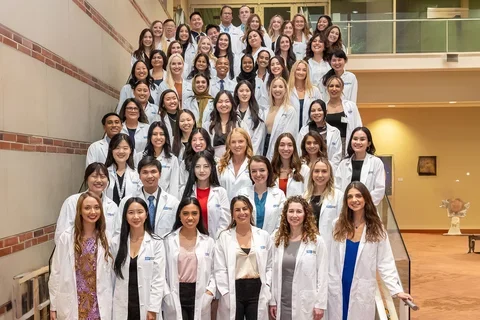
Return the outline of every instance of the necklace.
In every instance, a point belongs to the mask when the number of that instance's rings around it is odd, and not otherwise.
[[[118,176],[115,168],[114,170],[114,176],[115,184],[117,187],[119,198],[121,200],[123,199],[125,190],[126,188],[126,179],[125,175],[126,171],[125,171],[122,185],[121,187],[118,178]]]
[[[143,236],[140,237],[136,239],[130,238],[130,241],[133,243],[139,242],[138,241],[143,239],[145,237]]]
[[[357,225],[354,224],[355,228],[356,229],[357,229],[366,222],[364,221],[362,222]]]

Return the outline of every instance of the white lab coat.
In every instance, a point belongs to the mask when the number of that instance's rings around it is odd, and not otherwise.
[[[55,243],[57,243],[61,235],[64,231],[68,230],[74,226],[75,221],[77,204],[78,200],[83,193],[78,193],[68,197],[64,202],[61,208],[58,218],[55,231]],[[102,205],[105,218],[106,226],[106,230],[111,234],[113,234],[115,223],[115,217],[118,211],[117,205],[104,193],[102,196]]]
[[[276,115],[274,121],[273,125],[269,144],[267,152],[266,157],[271,161],[273,157],[275,143],[278,137],[283,133],[287,132],[292,134],[295,139],[298,134],[299,129],[297,128],[299,123],[297,114],[294,107],[289,105],[287,106],[281,106]],[[264,122],[268,115],[268,111],[265,110],[263,118]]]
[[[50,307],[52,311],[57,311],[57,320],[78,320],[78,303],[75,264],[75,250],[74,229],[72,228],[63,233],[57,241],[55,251],[53,255],[51,270],[49,281]],[[100,241],[97,242],[96,273],[96,288],[99,312],[101,319],[112,319],[113,276],[113,260],[109,258],[105,261],[105,250]],[[110,237],[107,233],[107,241],[110,242]]]
[[[195,41],[193,43],[189,43],[184,53],[184,61],[190,64],[191,63],[192,65],[197,52],[197,45]]]
[[[345,72],[341,75],[341,78],[344,82],[343,96],[342,97],[343,99],[351,101],[356,104],[357,103],[358,83],[356,76],[351,72],[347,71],[343,71]],[[323,100],[327,103],[330,99],[328,93],[327,88],[322,84],[320,88],[321,92],[322,92]]]
[[[177,209],[178,209],[179,202],[178,199],[161,189],[160,199],[159,197],[158,202],[156,209],[154,233],[162,237],[171,231],[175,222]],[[124,206],[127,200],[131,197],[139,197],[143,199],[148,206],[149,202],[148,199],[145,199],[145,195],[142,188],[135,193],[129,197],[124,198],[121,202],[119,206],[119,213],[116,217],[114,237],[120,233],[123,215]],[[155,192],[156,197],[158,193],[158,188]]]
[[[203,123],[202,127],[207,131],[210,137],[212,144],[213,147],[214,147],[215,151],[215,157],[217,158],[221,158],[225,152],[225,145],[218,146],[214,146],[213,145],[214,144],[215,128],[212,128],[212,129],[211,133],[209,128],[211,123],[210,119],[207,120],[207,121]],[[238,117],[237,116],[237,120],[235,123],[235,127],[238,127],[243,129],[248,132],[249,131],[247,126],[244,121],[243,121]]]
[[[183,102],[184,110],[189,110],[194,114],[196,123],[200,118],[200,114],[198,102],[195,95],[191,95],[185,98],[187,99]],[[202,125],[208,120],[210,120],[210,115],[214,107],[213,104],[213,99],[209,99],[209,100],[205,108],[201,117],[202,117]]]
[[[219,91],[220,93],[220,85],[221,87],[220,79],[217,77],[212,77],[211,81],[210,82],[210,87],[209,91],[211,96],[215,98],[218,93]],[[229,78],[229,74],[228,73],[226,78],[225,76],[224,83],[224,90],[231,92],[233,95],[237,82]]]
[[[215,278],[217,286],[220,296],[217,314],[217,319],[228,320],[235,320],[236,308],[235,278],[237,243],[235,227],[221,233],[216,243],[214,256]],[[268,304],[271,298],[271,276],[273,259],[272,258],[272,243],[269,233],[265,231],[252,226],[252,240],[251,244],[256,255],[256,259],[261,282],[262,283],[258,302],[258,319],[268,319]]]
[[[215,296],[216,290],[215,280],[213,272],[214,240],[208,236],[197,231],[197,237],[195,247],[195,253],[197,260],[195,295],[195,301],[194,320],[207,320],[211,319],[211,304],[214,297],[206,293],[207,289]],[[182,227],[168,235],[164,240],[165,244],[167,261],[166,276],[166,281],[170,292],[164,297],[164,309],[165,319],[174,320],[182,320],[182,313],[180,299],[178,265],[178,259],[180,248],[180,243],[179,234]]]
[[[252,182],[249,175],[248,166],[249,160],[247,156],[235,176],[234,166],[232,160],[230,160],[227,166],[222,173],[218,172],[218,163],[217,165],[217,169],[220,185],[226,189],[229,201],[229,202],[237,195],[239,190],[245,187],[252,187]]]
[[[360,180],[368,189],[372,197],[373,203],[377,206],[382,200],[385,195],[385,171],[383,162],[377,157],[367,153],[362,166]],[[337,188],[344,192],[351,181],[353,171],[352,166],[352,158],[348,158],[341,161],[335,173],[335,184]]]
[[[133,169],[132,169],[127,165],[124,175],[124,179],[126,179],[126,183],[124,195],[124,198],[126,198],[133,194],[141,188],[142,184],[140,180],[137,172]],[[108,187],[106,190],[106,194],[108,198],[113,199],[113,193],[115,185],[115,165],[112,164],[108,169],[110,182]],[[121,186],[117,186],[119,192]]]
[[[327,123],[327,134],[326,141],[328,157],[333,169],[333,173],[335,173],[336,169],[341,161],[343,157],[342,152],[342,143],[340,133],[338,129],[332,126]],[[300,131],[297,138],[297,150],[301,151],[301,144],[305,136],[310,131],[308,122]]]
[[[267,187],[267,196],[265,204],[265,213],[263,225],[262,229],[266,231],[271,234],[278,228],[280,224],[280,220],[284,204],[286,198],[283,191],[276,187]],[[238,195],[243,195],[247,197],[251,202],[253,206],[253,210],[252,214],[254,223],[256,223],[256,207],[254,199],[254,186],[246,187],[239,190]]]
[[[266,127],[264,122],[260,121],[256,129],[253,129],[254,125],[250,108],[248,108],[245,113],[244,117],[242,121],[248,129],[247,131],[249,134],[251,139],[253,150],[253,155],[262,155],[263,152],[264,140],[266,133]],[[261,114],[259,110],[259,119],[261,119]]]
[[[310,105],[313,101],[321,98],[320,90],[316,87],[313,87],[311,91],[305,91],[303,108],[302,117],[302,122],[301,127],[307,124],[309,120],[309,111]],[[299,122],[300,112],[300,99],[297,92],[295,86],[292,90],[292,93],[290,97],[290,104],[294,107],[298,117],[296,122]]]
[[[230,202],[227,196],[227,193],[224,187],[218,186],[211,186],[207,204],[208,216],[208,230],[209,234],[213,239],[217,239],[220,232],[224,230],[229,226],[231,221],[230,206]],[[196,187],[196,183],[193,187],[193,191],[192,195],[196,198],[197,185]],[[180,197],[183,198],[184,190],[184,186],[180,190]]]
[[[137,258],[137,270],[140,319],[146,319],[148,311],[157,313],[156,319],[161,320],[162,316],[161,307],[165,289],[165,250],[163,242],[160,238],[152,237],[146,231]],[[115,282],[113,300],[113,319],[118,320],[127,320],[128,316],[129,266],[130,268],[130,234],[127,241],[128,252],[126,261],[121,269],[123,278],[115,277]],[[119,235],[112,239],[112,255],[116,256],[118,252],[120,243],[120,237]]]
[[[177,157],[171,153],[171,157],[169,158],[166,157],[163,149],[161,153],[156,159],[161,163],[162,168],[160,177],[159,182],[159,186],[169,194],[180,200],[181,195],[179,192],[179,180],[180,178],[179,165]],[[134,159],[135,167],[138,167],[138,163],[140,162],[143,157],[143,152],[135,153]]]
[[[87,151],[86,162],[86,167],[92,163],[96,162],[105,163],[108,153],[109,141],[107,141],[108,137],[106,135],[104,138],[95,142],[90,145]]]
[[[366,242],[366,233],[368,226],[366,224],[359,244],[350,294],[350,298],[348,310],[348,320],[370,320],[375,318],[375,295],[377,280],[377,272],[383,280],[385,284],[392,296],[403,291],[401,283],[396,267],[391,247],[387,235],[386,238],[378,242]],[[342,277],[346,247],[346,241],[338,242],[332,240],[329,262],[329,281],[327,314],[329,320],[342,320],[343,311]]]
[[[159,109],[158,105],[150,104],[152,103],[147,103],[147,105],[144,110],[146,115],[148,119],[149,124],[152,124],[155,120],[155,118],[158,113]]]
[[[146,146],[148,137],[149,124],[138,122],[138,125],[136,129],[134,137],[135,137],[135,152],[143,152]],[[122,126],[121,134],[122,133],[129,135],[128,129],[127,128],[125,122],[124,122]]]
[[[345,143],[348,145],[351,136],[354,129],[362,126],[362,120],[357,106],[354,102],[346,100],[342,100],[343,109],[344,111],[347,123],[346,134],[346,139]],[[345,153],[347,150],[347,145],[345,148]]]
[[[303,33],[302,35],[302,41],[300,42],[294,41],[293,44],[292,48],[297,60],[302,60],[305,56],[306,55],[307,43],[311,37],[311,35],[310,34],[307,38]]]
[[[134,93],[132,88],[130,84],[125,84],[122,88],[120,92],[119,102],[116,109],[116,113],[119,114],[122,106],[125,100],[129,98],[134,98]],[[150,91],[150,95],[153,100],[155,105],[159,105],[159,100],[160,96],[163,91],[155,84],[154,83],[154,88],[150,87],[149,86]]]
[[[328,258],[327,249],[321,236],[317,235],[316,242],[309,241],[306,243],[302,240],[297,252],[291,292],[292,298],[291,305],[292,319],[299,320],[309,320],[313,319],[313,308],[326,310],[327,306],[328,280]],[[283,242],[277,247],[273,244],[273,257],[274,261],[272,271],[272,298],[269,305],[276,305],[277,309],[277,319],[281,319],[282,305],[281,299],[283,279],[282,275],[283,257],[285,249]]]
[[[287,183],[287,190],[286,197],[288,198],[292,196],[298,195],[302,196],[305,193],[307,186],[310,173],[310,169],[308,165],[304,164],[302,164],[300,172],[302,176],[304,181],[296,181],[294,180],[292,175],[289,176]],[[276,187],[280,186],[279,185],[279,178],[277,178],[275,182]]]
[[[242,53],[243,48],[241,39],[244,34],[242,30],[240,28],[236,27],[232,24],[231,23],[228,27],[229,30],[227,31],[224,26],[221,24],[219,25],[220,29],[220,33],[221,33],[225,32],[229,34],[231,39],[231,45],[233,53],[237,55]]]
[[[321,90],[323,86],[322,81],[323,81],[323,77],[331,68],[330,64],[327,61],[323,60],[321,62],[317,62],[312,58],[308,59],[308,60],[310,75],[310,77],[312,84]]]
[[[322,206],[320,212],[319,220],[318,225],[318,229],[322,238],[326,245],[327,251],[330,251],[332,239],[333,239],[333,221],[338,218],[342,209],[343,205],[343,192],[337,189],[334,189],[334,193],[330,195],[323,199]]]

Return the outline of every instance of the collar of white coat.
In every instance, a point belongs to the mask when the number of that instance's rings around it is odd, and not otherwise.
[[[176,230],[171,232],[168,236],[169,237],[173,237],[175,243],[178,247],[180,245],[179,238],[180,232],[183,227],[184,226],[180,227]],[[197,247],[200,241],[202,241],[208,239],[209,236],[205,235],[198,231],[198,228],[197,230],[196,243],[195,247]]]
[[[367,153],[365,158],[364,160],[364,164],[370,161],[374,156],[368,153]],[[353,160],[354,155],[350,156],[352,157],[346,159],[348,165],[351,166],[351,163]]]
[[[245,167],[249,166],[248,165],[249,159],[250,158],[246,157],[241,166],[239,172],[241,172],[241,171],[246,169]],[[234,159],[230,159],[229,164],[228,162],[227,168],[234,170],[232,169],[234,169],[233,160]]]

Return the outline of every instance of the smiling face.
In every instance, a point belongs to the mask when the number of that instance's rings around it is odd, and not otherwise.
[[[217,76],[221,78],[221,79],[225,78],[225,77],[229,71],[230,65],[228,58],[224,57],[220,57],[222,58],[218,58],[215,67],[217,72]]]
[[[264,185],[267,183],[268,177],[268,169],[266,164],[262,162],[255,161],[251,161],[250,164],[250,174],[255,185]]]
[[[136,202],[132,202],[128,208],[127,210],[126,219],[131,228],[143,228],[148,214],[140,203]]]
[[[152,29],[154,37],[161,37],[163,34],[163,26],[162,22],[158,21],[153,25]]]
[[[144,35],[142,39],[142,42],[145,47],[151,47],[153,42],[153,36],[151,32],[149,31],[147,31]]]
[[[197,182],[204,182],[209,181],[211,173],[212,168],[208,162],[205,158],[201,157],[202,158],[199,158],[195,165],[194,169],[195,177],[197,178]]]
[[[253,49],[257,49],[261,47],[261,37],[258,32],[254,31],[253,31],[249,33],[248,38],[248,42]]]
[[[136,99],[140,102],[140,104],[144,105],[148,103],[148,99],[150,95],[150,91],[147,85],[143,83],[141,83],[137,85],[134,90],[134,95]]]
[[[344,58],[336,57],[334,54],[331,59],[331,64],[332,68],[336,71],[343,71],[345,67],[345,64],[346,62]]]
[[[288,137],[284,137],[280,140],[278,152],[279,152],[281,158],[286,160],[290,160],[293,154],[294,150],[294,141],[293,141]]]
[[[165,144],[165,133],[163,129],[159,127],[155,127],[155,128],[152,133],[151,142],[153,146],[156,150],[158,148],[162,149]]]
[[[282,37],[280,41],[280,49],[282,52],[286,52],[289,51],[290,47],[291,47],[289,38],[287,37]]]
[[[169,21],[164,24],[165,34],[168,39],[174,38],[175,36],[176,27],[174,22],[173,21]]]
[[[331,173],[329,169],[329,166],[321,161],[318,161],[315,165],[313,169],[312,175],[312,179],[315,185],[319,187],[325,187],[330,179]]]
[[[318,36],[316,36],[312,42],[311,45],[311,49],[314,54],[317,53],[323,53],[325,48],[324,44],[320,37]]]
[[[206,141],[201,133],[197,132],[192,136],[191,145],[194,152],[199,152],[205,150],[207,146]]]
[[[209,54],[210,54],[212,50],[212,46],[210,38],[206,37],[203,37],[200,42],[199,45],[200,52],[208,55]]]
[[[227,35],[225,34],[223,34],[219,36],[218,41],[218,48],[221,50],[226,51],[228,49],[229,43],[229,39]]]
[[[148,72],[147,66],[142,62],[138,62],[135,67],[134,74],[137,80],[143,80],[147,78]]]
[[[163,58],[161,54],[157,52],[152,57],[151,61],[152,67],[157,68],[163,68],[164,64],[164,62]]]
[[[179,106],[179,102],[177,96],[175,92],[168,92],[170,93],[166,93],[163,99],[163,104],[165,109],[168,113],[173,114],[177,111]]]
[[[131,153],[131,150],[129,145],[126,141],[122,140],[116,148],[112,150],[112,154],[114,159],[117,164],[121,163],[125,163],[128,159]]]
[[[330,98],[337,98],[341,96],[343,89],[343,87],[341,83],[338,79],[334,79],[330,81],[327,88]]]
[[[203,26],[203,21],[200,15],[196,14],[192,16],[190,20],[190,25],[192,29],[192,30],[197,31],[201,31]]]
[[[286,93],[286,87],[284,83],[284,82],[279,79],[277,79],[273,81],[271,85],[271,90],[272,98],[276,100],[282,100],[284,97]]]
[[[173,75],[180,75],[180,77],[183,73],[184,64],[181,58],[179,57],[173,57],[171,61],[170,70],[171,71]]]
[[[250,224],[251,214],[252,214],[248,206],[245,202],[238,200],[234,203],[233,210],[233,218],[235,221],[237,225],[243,225]]]
[[[254,60],[249,57],[245,57],[244,59],[243,57],[241,64],[242,62],[242,68],[245,73],[248,73],[253,71],[254,65]]]
[[[272,18],[271,22],[271,26],[274,31],[280,31],[282,23],[282,19],[278,16],[276,16]]]
[[[180,56],[183,52],[183,49],[179,43],[176,42],[171,45],[171,55],[172,55],[176,53],[180,54]]]
[[[201,76],[197,76],[196,78],[195,76],[195,87],[197,92],[200,93],[204,93],[208,88],[207,80],[205,77]]]
[[[310,112],[310,116],[312,121],[313,121],[317,124],[322,124],[325,118],[325,115],[321,106],[319,103],[314,103],[311,107]]]
[[[87,182],[88,190],[89,190],[98,195],[99,195],[105,190],[109,183],[108,178],[108,176],[107,176],[100,171],[98,172],[94,171],[89,177],[88,175]]]
[[[210,39],[212,43],[216,43],[218,38],[219,33],[217,29],[215,28],[210,28],[207,33],[207,35]]]
[[[305,27],[305,22],[304,18],[300,16],[296,16],[294,19],[294,27],[296,31],[303,31]]]
[[[208,65],[206,64],[208,63],[205,57],[203,56],[199,56],[196,61],[195,66],[199,71],[204,71],[206,70]]]
[[[334,28],[330,30],[330,33],[329,33],[327,38],[329,42],[333,44],[334,43],[339,39],[340,34],[340,30],[338,28]]]
[[[179,34],[179,39],[181,42],[185,42],[189,40],[190,34],[187,27],[186,26],[182,26],[180,29]]]
[[[231,112],[232,108],[232,104],[229,97],[228,98],[227,94],[223,93],[219,98],[215,106],[217,110],[220,114],[228,114]]]
[[[244,103],[246,104],[250,101],[251,97],[251,92],[250,88],[245,84],[243,84],[239,86],[237,93],[240,103]]]
[[[81,208],[81,216],[83,220],[84,223],[93,224],[95,224],[101,216],[101,206],[95,198],[91,197],[87,197],[83,200]]]
[[[323,17],[319,19],[317,23],[317,29],[320,31],[324,31],[327,27],[328,29],[329,21],[324,17]]]
[[[317,155],[320,149],[320,147],[318,143],[315,139],[315,138],[311,136],[307,136],[305,143],[305,149],[309,155]]]
[[[116,134],[120,133],[122,128],[122,124],[121,121],[119,117],[115,115],[110,115],[112,116],[107,117],[105,121],[104,130],[106,134],[110,139]]]
[[[302,62],[298,64],[294,74],[296,80],[304,81],[306,79],[307,75],[307,70],[308,66],[303,62]]]
[[[284,34],[289,37],[291,38],[292,37],[294,32],[294,28],[291,22],[290,22],[286,24],[284,28],[283,33]]]
[[[188,204],[181,209],[180,214],[180,220],[184,228],[192,230],[192,229],[196,229],[200,219],[200,209],[194,204]]]
[[[190,114],[186,112],[182,112],[180,115],[179,120],[179,125],[180,129],[182,132],[190,134],[192,130],[195,123],[194,120]]]
[[[295,202],[291,202],[289,205],[287,212],[287,221],[289,224],[291,228],[304,226],[303,225],[305,218],[305,212],[303,207],[302,204]]]
[[[355,188],[352,188],[348,191],[347,196],[347,204],[350,209],[355,212],[357,212],[363,210],[365,206],[365,200],[362,194],[359,190]]]
[[[142,168],[139,175],[144,188],[152,190],[152,189],[155,190],[157,188],[159,179],[161,175],[159,170],[158,169],[155,165],[149,165],[142,167]]]
[[[129,102],[126,107],[125,110],[125,116],[127,120],[131,120],[134,121],[138,120],[140,113],[138,106],[133,102]]]
[[[258,54],[257,58],[257,62],[259,67],[263,68],[267,68],[270,58],[270,54],[267,52],[269,51],[262,51]]]
[[[276,58],[272,58],[270,61],[270,71],[274,77],[280,76],[282,74],[283,70],[283,66],[281,62]]]
[[[360,130],[359,130],[354,133],[352,137],[351,146],[353,150],[356,154],[361,154],[365,153],[367,149],[371,144],[371,143],[368,139],[367,135],[364,131]]]
[[[242,156],[246,155],[247,145],[247,141],[245,137],[241,134],[237,132],[236,132],[231,135],[230,142],[229,146],[231,151],[234,156]]]
[[[255,30],[259,30],[260,28],[260,21],[258,17],[256,16],[254,16],[251,21],[250,24],[250,29]]]

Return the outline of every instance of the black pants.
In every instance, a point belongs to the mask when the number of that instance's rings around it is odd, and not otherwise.
[[[179,283],[179,290],[180,300],[182,312],[182,320],[194,320],[195,303],[195,299],[196,283]]]
[[[254,279],[239,279],[235,281],[236,299],[236,320],[257,320],[258,312],[258,304],[259,296],[262,284],[260,278]]]

